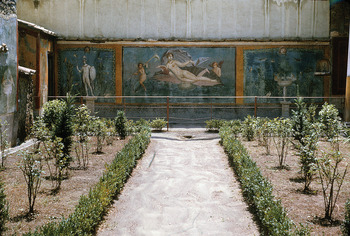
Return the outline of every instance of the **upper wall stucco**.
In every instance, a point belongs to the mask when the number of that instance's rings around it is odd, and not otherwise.
[[[80,39],[170,39],[202,40],[241,39],[274,39],[278,40],[285,39],[291,40],[304,39],[329,39],[329,0],[323,0],[210,0],[49,0],[41,0],[36,9],[32,0],[20,0],[17,7],[19,20],[21,19],[35,23],[54,31],[63,38]]]

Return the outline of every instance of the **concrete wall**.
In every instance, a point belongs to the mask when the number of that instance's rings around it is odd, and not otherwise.
[[[6,120],[9,125],[8,135],[10,143],[14,146],[16,139],[17,126],[15,117],[16,113],[17,105],[17,58],[17,31],[16,0],[12,0],[5,3],[1,2],[0,5],[0,45],[6,44],[8,51],[6,52],[0,52],[0,120]]]
[[[285,39],[291,40],[308,39],[329,39],[329,0],[195,0],[41,0],[37,6],[32,0],[20,0],[18,4],[18,15],[20,19],[32,22],[54,31],[63,38],[70,39],[169,39],[205,40],[238,39],[274,39],[278,40]]]

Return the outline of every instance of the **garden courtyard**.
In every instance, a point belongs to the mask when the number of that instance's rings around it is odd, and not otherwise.
[[[272,119],[247,116],[243,121],[208,120],[206,128],[188,128],[164,130],[165,121],[160,119],[153,121],[140,120],[136,122],[127,120],[123,112],[119,112],[114,121],[91,116],[85,106],[77,108],[72,118],[64,119],[73,107],[62,101],[60,113],[50,108],[59,101],[49,103],[43,116],[35,122],[32,132],[38,143],[24,149],[28,152],[19,152],[2,156],[2,184],[0,193],[1,215],[4,235],[205,235],[339,235],[348,231],[350,218],[349,199],[350,178],[346,171],[350,153],[349,130],[341,122],[333,105],[324,104],[316,117],[316,106],[306,106],[300,99],[291,119],[281,118]],[[67,143],[68,133],[71,138],[71,148],[65,157],[63,142]],[[64,124],[71,119],[72,129]]]

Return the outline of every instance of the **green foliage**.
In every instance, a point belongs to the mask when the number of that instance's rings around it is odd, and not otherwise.
[[[290,142],[291,132],[291,123],[289,119],[281,118],[275,118],[271,124],[272,131],[273,133],[272,138],[276,148],[279,160],[279,167],[283,167],[284,166],[287,155]]]
[[[2,182],[0,182],[0,235],[2,235],[2,234],[6,229],[5,225],[7,220],[9,219],[9,212],[8,201],[6,200],[6,196],[4,190],[4,183]]]
[[[153,120],[150,123],[150,127],[155,130],[160,131],[165,127],[166,127],[167,123],[167,121],[166,121],[162,118],[157,118]]]
[[[213,119],[205,121],[206,125],[206,129],[209,131],[219,131],[219,130],[225,123],[225,121],[224,120],[216,119]]]
[[[105,123],[106,129],[106,138],[105,136],[106,144],[108,145],[112,145],[115,137],[116,135],[115,127],[114,125],[114,121],[110,119],[103,119],[101,120]],[[129,133],[128,130],[127,132]]]
[[[112,163],[107,168],[97,185],[90,189],[89,194],[81,197],[74,211],[68,218],[58,222],[51,222],[39,228],[33,233],[27,233],[26,235],[43,235],[93,235],[97,227],[100,223],[110,204],[121,191],[124,185],[136,164],[136,161],[142,156],[150,141],[150,137],[151,133],[149,128],[144,127],[125,146],[116,156]]]
[[[116,131],[120,137],[121,139],[125,139],[125,138],[127,134],[127,129],[126,125],[127,119],[126,119],[124,111],[118,111],[117,116],[115,119],[115,127]]]
[[[39,191],[42,179],[41,176],[43,171],[42,170],[41,153],[39,152],[34,153],[29,151],[25,151],[20,154],[19,154],[22,158],[22,159],[19,165],[25,179],[25,181],[27,185],[27,191],[29,207],[29,214],[33,214],[34,212],[34,207],[37,195]]]
[[[326,102],[322,107],[322,108],[319,113],[319,121],[322,125],[322,134],[327,137],[328,140],[332,140],[337,137],[338,137],[343,128],[342,129],[341,118],[339,117],[339,113],[338,111],[333,104],[329,104]]]
[[[74,109],[72,99],[69,95],[66,101],[58,100],[53,100],[48,102],[44,104],[43,110],[43,114],[42,119],[45,125],[52,133],[52,140],[55,137],[60,137],[64,146],[63,151],[63,156],[62,161],[65,161],[64,165],[68,168],[72,159],[71,160],[70,153],[71,148],[73,141],[72,142],[73,128],[73,121]]]
[[[229,121],[225,121],[223,126],[221,127],[228,127],[231,131],[233,134],[236,140],[241,132],[241,121],[239,120],[231,120]]]
[[[318,143],[320,135],[320,124],[318,123],[314,123],[309,126],[308,135],[302,137],[301,142],[300,144],[296,146],[298,151],[297,152],[298,156],[299,155],[301,167],[301,173],[303,174],[305,182],[304,185],[304,192],[308,192],[310,189],[310,185],[317,170],[317,159]]]
[[[8,140],[7,132],[8,128],[8,124],[6,120],[4,121],[3,122],[0,118],[0,149],[1,167],[4,168],[5,166],[5,161],[7,156],[6,154],[6,150],[8,147],[9,146],[8,143],[7,138]]]
[[[318,171],[322,187],[322,191],[324,199],[325,213],[325,219],[332,220],[332,216],[337,200],[339,196],[340,190],[344,181],[347,170],[347,165],[344,170],[341,170],[340,165],[344,158],[342,154],[337,150],[332,150],[328,152],[323,152],[322,157],[318,159],[317,163],[318,167]]]
[[[244,196],[248,203],[248,204],[252,206],[261,225],[263,235],[290,235],[297,234],[297,231],[293,232],[292,230],[294,225],[292,221],[288,218],[287,213],[282,206],[280,201],[275,199],[272,193],[272,186],[267,179],[263,177],[260,170],[254,161],[253,162],[248,153],[241,143],[238,140],[234,139],[234,136],[228,127],[223,127],[220,131],[221,142],[224,147],[227,154],[228,154],[229,160],[235,171],[241,184]]]
[[[53,185],[53,189],[54,191],[58,191],[60,189],[63,178],[64,171],[65,171],[67,167],[65,164],[66,160],[65,162],[63,152],[64,145],[63,147],[62,139],[58,137],[57,136],[54,140],[50,139],[47,140],[43,142],[43,147],[44,151],[41,152],[42,154],[43,159],[46,163],[49,171],[50,177],[51,182],[52,181]]]
[[[103,144],[105,139],[107,135],[107,127],[105,123],[102,119],[96,118],[95,117],[93,124],[93,133],[96,138],[96,153],[102,153]]]
[[[348,199],[345,205],[345,216],[344,221],[342,225],[342,231],[344,236],[349,236],[350,234],[350,199]]]
[[[316,120],[315,116],[316,114],[316,110],[317,106],[311,105],[308,108],[307,105],[303,100],[302,98],[299,98],[295,100],[296,110],[292,110],[292,116],[291,120],[292,124],[292,134],[295,140],[296,140],[303,146],[305,145],[302,139],[306,136],[311,134],[309,133],[313,131],[311,126]]]
[[[255,134],[256,122],[255,118],[248,115],[244,120],[241,125],[242,131],[242,135],[249,141],[253,141],[254,139]]]
[[[265,118],[261,120],[261,125],[258,126],[257,129],[261,137],[260,139],[261,141],[261,145],[265,147],[266,153],[266,155],[270,155],[271,135],[272,137],[273,131],[273,123],[270,119],[266,118]]]
[[[295,103],[297,109],[293,110],[292,123],[292,134],[294,138],[299,142],[295,145],[298,151],[297,151],[300,158],[301,170],[305,181],[304,186],[304,191],[306,192],[310,190],[310,185],[317,170],[317,155],[319,136],[320,138],[321,125],[317,122],[315,118],[316,110],[317,106],[311,106],[307,107],[306,103],[304,102],[302,98],[298,98]]]
[[[92,128],[93,118],[94,117],[90,116],[91,112],[87,107],[87,106],[83,104],[77,108],[73,121],[73,128],[76,139],[74,147],[78,164],[78,166],[83,168],[87,168],[89,160],[89,149],[88,142],[90,138],[91,137],[89,137],[92,132]]]

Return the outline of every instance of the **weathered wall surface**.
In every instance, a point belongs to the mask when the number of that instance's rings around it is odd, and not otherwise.
[[[329,1],[319,0],[231,0],[49,0],[41,0],[37,6],[32,0],[20,0],[18,4],[18,15],[20,19],[35,23],[54,31],[63,38],[82,39],[169,39],[213,40],[224,39],[288,39],[292,40],[307,39],[329,39]]]
[[[16,134],[15,136],[16,128],[15,115],[17,102],[16,98],[17,84],[17,34],[16,29],[17,27],[16,5],[16,0],[4,1],[6,2],[1,1],[0,6],[0,45],[6,44],[6,50],[0,52],[0,119],[6,120],[10,127],[8,134],[9,139],[14,145]]]
[[[325,59],[329,60],[330,54],[329,42],[305,42],[301,43],[291,42],[262,42],[258,43],[236,42],[176,42],[113,42],[102,44],[94,44],[83,42],[60,41],[57,47],[57,58],[58,64],[57,79],[58,95],[65,95],[68,91],[75,95],[116,96],[142,96],[134,99],[128,98],[123,102],[136,103],[148,103],[157,102],[147,96],[283,96],[283,81],[290,80],[286,96],[316,96],[321,97],[330,95],[330,81],[329,74],[318,71],[317,65]],[[96,103],[119,103],[114,99],[103,99],[99,98]],[[241,104],[253,102],[249,100],[237,100],[232,102]],[[168,57],[171,52],[172,58]]]

